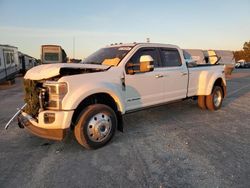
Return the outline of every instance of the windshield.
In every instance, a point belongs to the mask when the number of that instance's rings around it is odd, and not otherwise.
[[[102,48],[97,51],[91,55],[84,59],[82,63],[87,64],[95,64],[113,66],[117,66],[120,62],[127,54],[132,48],[133,47],[124,46],[122,47],[116,47]]]

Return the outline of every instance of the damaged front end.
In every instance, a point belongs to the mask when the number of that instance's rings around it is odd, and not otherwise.
[[[71,118],[73,114],[73,111],[63,111],[61,102],[63,98],[67,93],[67,84],[54,81],[43,80],[39,81],[26,79],[24,81],[24,87],[25,93],[24,100],[26,105],[18,116],[18,124],[20,128],[26,128],[33,134],[40,137],[48,139],[57,140],[61,140],[65,137],[67,128],[62,127],[62,125],[69,125]]]
[[[26,104],[25,108],[22,111],[28,114],[33,118],[36,119],[39,113],[44,111],[45,110],[62,110],[62,101],[64,97],[67,93],[68,92],[67,83],[54,81],[49,81],[45,80],[41,81],[28,80],[24,80],[24,85],[25,95],[24,100]],[[52,120],[47,120],[50,121]]]
[[[25,93],[24,98],[26,105],[21,111],[18,116],[18,124],[20,128],[26,128],[32,133],[37,136],[44,138],[55,140],[62,140],[65,136],[65,135],[71,124],[72,118],[74,113],[74,109],[68,110],[70,109],[64,110],[63,107],[62,102],[64,98],[68,92],[68,86],[66,82],[60,82],[60,78],[73,75],[91,73],[99,72],[109,70],[107,69],[111,67],[104,66],[82,65],[44,65],[38,66],[33,68],[27,72],[24,78],[24,89]]]
[[[57,70],[58,72],[54,74],[49,77],[45,73],[41,74],[43,72],[46,70],[39,70],[40,75],[36,75],[36,79],[32,79],[32,74],[33,75],[35,71],[28,72],[25,76],[24,83],[24,87],[25,95],[24,100],[27,104],[24,110],[24,112],[28,114],[34,118],[37,118],[38,113],[44,110],[61,110],[62,104],[61,104],[63,97],[67,94],[68,90],[67,83],[61,82],[57,82],[60,78],[66,76],[70,76],[80,74],[92,73],[106,71],[107,69],[75,67],[62,67]]]
[[[25,93],[24,98],[25,103],[27,104],[23,111],[28,114],[34,118],[36,118],[39,112],[40,106],[39,98],[42,88],[43,83],[36,81],[26,79],[28,80],[24,80],[24,89]]]
[[[67,129],[70,125],[74,110],[62,110],[62,100],[67,93],[67,84],[63,82],[51,81],[45,80],[37,81],[26,79],[24,82],[25,95],[24,99],[26,103],[26,105],[18,117],[18,124],[20,128],[26,128],[32,133],[37,136],[44,138],[55,140],[61,140],[65,137]]]

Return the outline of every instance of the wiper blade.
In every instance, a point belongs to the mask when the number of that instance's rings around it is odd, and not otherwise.
[[[95,64],[100,65],[100,63],[96,62],[83,62],[83,64]]]

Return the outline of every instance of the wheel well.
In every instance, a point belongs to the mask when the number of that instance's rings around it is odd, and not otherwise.
[[[115,101],[109,94],[105,93],[99,93],[91,95],[86,98],[79,104],[75,110],[72,118],[71,129],[74,129],[75,126],[77,122],[76,122],[79,115],[83,109],[90,105],[95,104],[104,104],[108,106],[113,109],[117,116],[118,124],[118,130],[123,131],[123,126],[122,115],[120,111],[118,111],[117,105]]]
[[[216,86],[218,86],[222,88],[223,93],[223,97],[227,96],[226,95],[226,87],[222,79],[223,78],[218,78],[215,82],[213,87]]]

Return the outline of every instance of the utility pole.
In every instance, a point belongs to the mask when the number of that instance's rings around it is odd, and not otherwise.
[[[73,59],[75,59],[75,37],[73,37]]]

